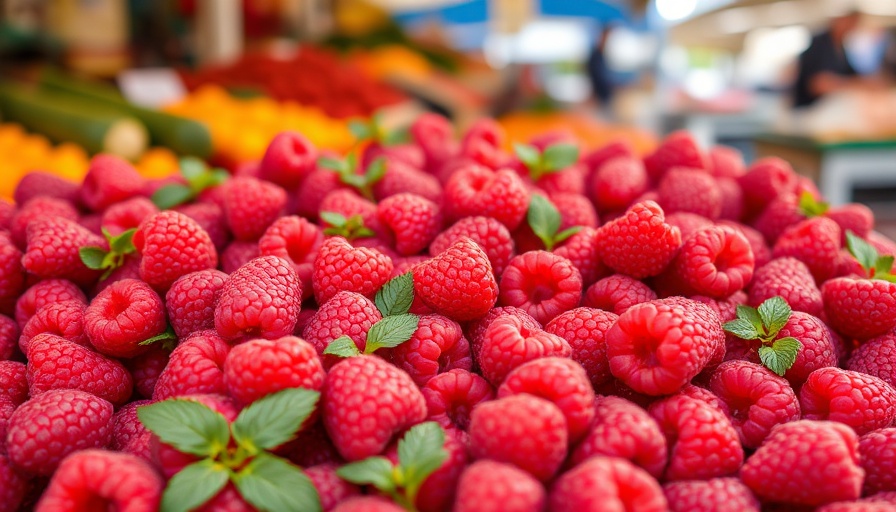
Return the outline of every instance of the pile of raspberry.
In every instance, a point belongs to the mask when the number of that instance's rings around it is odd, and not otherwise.
[[[874,230],[874,216],[862,204],[828,207],[814,185],[779,158],[764,158],[747,165],[731,147],[700,148],[686,132],[674,132],[643,157],[622,141],[585,154],[568,134],[552,133],[511,146],[497,123],[483,119],[458,138],[445,118],[425,114],[412,123],[406,139],[376,135],[346,157],[314,148],[300,133],[280,133],[260,160],[226,173],[185,160],[181,176],[145,181],[129,163],[108,155],[94,156],[83,184],[32,171],[18,183],[13,203],[0,202],[0,511],[319,510],[342,512],[743,511],[896,512],[896,242]]]

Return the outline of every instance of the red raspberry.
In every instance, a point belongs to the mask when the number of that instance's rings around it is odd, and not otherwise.
[[[134,385],[135,389],[139,395],[145,398],[152,398],[156,384],[160,375],[167,365],[169,360],[170,351],[165,349],[162,345],[157,345],[144,354],[135,358],[125,361],[126,366],[130,372],[134,381]]]
[[[569,344],[572,351],[571,358],[583,367],[591,383],[596,386],[600,385],[612,378],[607,360],[605,335],[618,317],[614,313],[588,308],[576,308],[558,315],[545,326],[545,331],[565,339]]]
[[[360,489],[355,485],[339,477],[336,472],[339,467],[333,463],[325,463],[304,468],[305,475],[309,478],[316,489],[321,502],[321,506],[324,511],[328,511],[334,508],[340,503],[351,497],[360,494]]]
[[[772,260],[772,255],[771,250],[766,244],[762,235],[753,228],[735,221],[725,220],[719,220],[716,225],[729,227],[734,229],[742,234],[746,238],[750,245],[755,259],[755,267],[757,269]]]
[[[158,294],[146,283],[133,279],[126,279],[112,284],[95,297],[84,313],[84,329],[94,347],[101,353],[116,357],[133,357],[148,351],[148,346],[141,346],[140,343],[164,332],[166,328],[165,306]]]
[[[654,202],[647,201],[634,205],[621,217],[607,223],[598,230],[597,241],[598,251],[602,261],[615,271],[638,279],[659,274],[671,262],[681,245],[681,235],[679,230],[664,222],[663,210]]]
[[[441,204],[443,195],[442,186],[436,177],[421,171],[405,163],[393,159],[387,163],[385,176],[374,184],[373,191],[375,198],[380,201],[398,194],[409,193],[422,197],[437,204]]]
[[[546,323],[559,314],[578,306],[582,291],[581,275],[569,260],[555,254],[544,251],[529,251],[513,258],[501,278],[500,293],[501,305],[518,307],[528,313],[539,322]]]
[[[144,181],[142,177],[132,165],[123,159],[110,154],[99,154],[92,159],[87,173],[81,186],[80,195],[82,202],[93,211],[101,211],[110,206],[140,194],[144,185]]]
[[[559,211],[561,215],[560,231],[577,226],[595,228],[599,226],[599,221],[598,216],[590,200],[583,195],[578,193],[554,193],[550,195],[550,200]]]
[[[655,420],[642,408],[627,400],[616,396],[604,396],[597,398],[594,404],[595,417],[589,431],[572,453],[570,461],[573,466],[581,464],[595,456],[604,456],[625,459],[642,468],[656,478],[660,478],[667,463],[667,447],[666,440]]]
[[[467,237],[477,243],[487,255],[496,277],[501,275],[514,254],[514,246],[510,233],[505,226],[494,218],[481,216],[464,217],[435,237],[429,247],[429,255],[435,256],[443,252],[462,238]]]
[[[717,177],[716,184],[720,192],[722,200],[721,199],[722,206],[719,218],[734,221],[739,221],[743,217],[744,203],[743,193],[736,179],[731,178]]]
[[[847,369],[877,377],[896,389],[896,334],[887,334],[867,341],[857,348],[852,354],[847,365]]]
[[[612,374],[636,391],[651,395],[672,394],[686,384],[704,368],[724,341],[724,335],[717,317],[712,321],[710,315],[700,313],[696,302],[686,300],[676,301],[664,299],[637,304],[623,313],[606,335],[608,361]]]
[[[343,237],[332,237],[324,241],[314,261],[312,280],[315,296],[319,305],[326,302],[340,291],[353,291],[371,297],[390,279],[393,263],[390,257],[375,249],[352,247]]]
[[[18,182],[13,193],[13,199],[17,205],[22,205],[31,199],[42,196],[62,199],[75,205],[79,200],[80,189],[78,185],[52,173],[36,170],[30,170]]]
[[[285,452],[291,461],[297,465],[304,467],[329,463],[337,463],[341,464],[343,460],[329,438],[321,422],[317,422],[307,428],[303,428],[297,435],[295,439],[282,448],[277,448]]]
[[[667,483],[662,487],[669,504],[669,512],[713,512],[725,510],[736,510],[742,512],[761,512],[761,507],[759,502],[750,490],[738,478],[729,477],[725,478],[716,478],[700,481],[683,481]]]
[[[539,512],[545,510],[546,500],[546,492],[541,483],[527,473],[509,464],[488,460],[481,460],[470,465],[463,472],[458,483],[456,501],[452,510],[456,512]]]
[[[794,191],[797,185],[797,176],[788,162],[776,157],[766,157],[755,161],[749,168],[745,174],[738,178],[739,183],[743,191],[746,211],[747,216],[751,218],[760,213],[764,207],[776,198],[783,194]]]
[[[577,512],[587,510],[627,510],[643,512],[664,512],[668,510],[667,502],[657,481],[646,472],[625,460],[606,457],[594,457],[560,476],[552,486],[550,494],[550,511],[555,512]]]
[[[126,231],[133,228],[137,228],[145,219],[159,212],[159,210],[149,199],[142,197],[135,197],[125,201],[111,205],[103,212],[101,224],[111,235],[117,236]]]
[[[598,281],[589,287],[586,291],[582,301],[583,306],[611,312],[617,315],[621,314],[634,305],[657,299],[656,293],[644,283],[630,277],[620,274],[614,274]]]
[[[800,419],[800,404],[793,390],[788,382],[764,367],[747,361],[728,361],[720,365],[712,374],[709,385],[710,389],[725,405],[725,412],[738,434],[743,445],[749,448],[757,448],[776,425]]]
[[[658,148],[651,154],[644,158],[645,166],[649,175],[654,182],[659,182],[668,169],[675,167],[683,167],[697,169],[708,169],[709,162],[690,133],[682,129],[666,136]]]
[[[15,321],[4,315],[0,315],[0,361],[4,361],[12,358],[15,353],[16,346],[18,345],[19,335],[18,327]]]
[[[581,159],[582,163],[592,171],[592,173],[596,171],[607,162],[618,157],[628,157],[637,158],[636,150],[628,140],[622,138],[618,138],[585,154]]]
[[[360,216],[363,222],[363,225],[376,233],[380,233],[382,230],[377,214],[377,207],[375,203],[359,195],[352,189],[341,188],[328,193],[320,203],[319,212],[315,212],[315,214],[322,212],[331,212],[343,215],[346,219],[356,216]]]
[[[221,255],[221,270],[227,274],[231,274],[250,261],[260,256],[260,251],[257,243],[253,242],[233,241],[227,245]]]
[[[561,410],[549,401],[524,393],[482,403],[472,411],[469,429],[471,454],[478,459],[489,459],[514,465],[542,481],[550,480],[567,456],[568,431],[565,419]]]
[[[814,217],[801,222],[789,228],[779,237],[774,246],[772,255],[776,258],[786,256],[792,256],[806,264],[816,281],[820,283],[833,276],[836,270],[839,255],[841,234],[839,226],[831,220],[823,217]]]
[[[100,273],[85,266],[79,255],[79,248],[89,246],[105,247],[106,243],[103,238],[94,234],[72,221],[59,217],[44,217],[29,223],[27,231],[27,247],[21,263],[27,271],[43,279],[64,278],[85,286],[97,280]]]
[[[231,238],[222,207],[212,202],[198,202],[179,206],[174,209],[195,221],[208,235],[216,249],[219,253],[224,250]]]
[[[0,232],[0,312],[10,314],[14,309],[16,301],[24,289],[25,283],[25,275],[24,268],[22,264],[22,253],[13,243],[10,237],[4,232]]]
[[[87,392],[106,400],[117,406],[124,404],[131,396],[133,384],[131,376],[123,365],[117,360],[105,357],[86,348],[51,334],[41,334],[32,339],[28,347],[28,367],[27,374],[31,397],[55,389],[75,389]]]
[[[686,242],[693,234],[703,229],[714,226],[714,222],[702,215],[680,211],[666,215],[665,220],[669,225],[678,227],[681,232],[682,240]]]
[[[278,219],[267,229],[258,242],[259,255],[263,256],[272,255],[280,257],[288,261],[301,280],[304,298],[310,297],[313,291],[312,282],[313,263],[324,239],[322,229],[305,219],[297,216],[289,216]]]
[[[505,161],[506,156],[501,149],[503,145],[506,135],[502,127],[494,120],[487,118],[483,118],[476,121],[467,131],[461,141],[460,151],[462,155],[482,165],[495,169]]]
[[[78,210],[70,202],[60,199],[49,197],[36,197],[23,204],[15,212],[10,221],[9,229],[12,239],[19,248],[25,247],[27,226],[38,219],[60,217],[76,222],[79,218]]]
[[[761,500],[798,505],[817,506],[840,500],[857,499],[860,495],[864,473],[858,462],[858,437],[849,427],[834,422],[803,420],[776,426],[760,447],[746,462],[741,471],[741,479]]]
[[[871,280],[852,277],[830,279],[822,285],[821,290],[825,310],[830,325],[843,335],[860,339],[867,339],[887,333],[896,327],[896,283],[875,279]]]
[[[727,297],[746,286],[753,277],[754,259],[749,243],[743,235],[731,228],[717,226],[700,230],[687,239],[670,267],[688,287],[699,294],[720,299]]]
[[[381,453],[396,433],[424,420],[426,416],[426,406],[424,397],[408,375],[376,356],[355,356],[342,361],[333,366],[327,374],[323,399],[323,422],[335,446],[346,460],[355,461]]]
[[[709,163],[709,168],[713,176],[722,177],[736,178],[742,175],[746,172],[743,155],[738,149],[727,146],[718,145],[711,148],[708,153]]]
[[[586,227],[563,242],[561,246],[554,249],[553,253],[569,260],[577,269],[582,277],[583,287],[589,286],[602,277],[611,273],[600,261],[596,242],[597,229]]]
[[[865,434],[859,440],[860,463],[865,472],[865,477],[863,489],[863,494],[868,495],[885,491],[896,491],[896,428],[882,428]]]
[[[47,305],[41,308],[25,325],[22,330],[21,336],[18,341],[18,345],[23,353],[27,352],[28,342],[37,335],[47,333],[56,335],[83,346],[90,346],[89,341],[84,329],[84,316],[86,308],[82,302],[75,300],[68,300]]]
[[[277,134],[270,142],[259,164],[259,178],[269,181],[289,190],[296,188],[302,181],[316,166],[317,152],[311,142],[299,132],[291,131],[284,131]]]
[[[320,168],[316,168],[309,173],[298,188],[296,192],[295,203],[295,213],[311,219],[317,219],[318,214],[321,210],[321,204],[324,198],[328,196],[330,192],[344,187],[338,174],[329,169]]]
[[[323,359],[324,367],[329,368],[339,360],[334,356],[322,354],[330,342],[343,335],[347,336],[352,339],[361,352],[365,348],[367,333],[372,325],[382,319],[381,314],[372,301],[366,297],[354,292],[342,291],[323,304],[309,321],[302,332],[302,337],[314,346],[317,352]]]
[[[28,396],[28,384],[26,376],[26,365],[15,361],[0,360],[0,401],[7,400],[11,402],[14,406],[18,406],[26,400]],[[4,439],[1,435],[0,439]]]
[[[200,331],[183,341],[172,351],[167,365],[159,376],[152,395],[153,400],[158,401],[177,396],[207,393],[226,393],[223,366],[230,349],[229,345],[212,331]]]
[[[625,209],[636,199],[647,191],[649,183],[646,171],[642,163],[632,155],[613,158],[600,165],[591,176],[589,183],[590,196],[599,212],[604,212]]]
[[[498,287],[486,253],[474,242],[467,238],[463,238],[438,255],[414,268],[413,272],[415,293],[425,304],[436,312],[457,321],[466,321],[482,318],[495,303],[498,297]]]
[[[891,425],[896,416],[896,391],[890,385],[878,378],[857,372],[828,367],[816,370],[811,373],[800,391],[800,402],[804,418],[815,420],[832,420],[851,426],[859,435]]]
[[[816,512],[893,512],[896,508],[896,504],[889,501],[881,502],[874,502],[868,501],[872,498],[868,498],[858,500],[832,503],[816,509]]]
[[[801,311],[818,317],[821,313],[823,305],[821,292],[816,285],[811,273],[804,263],[792,257],[784,257],[775,259],[761,267],[757,267],[753,280],[750,285],[748,302],[751,306],[755,307],[771,297],[780,296],[796,311]]]
[[[542,328],[541,324],[524,311],[515,307],[509,306],[507,307],[496,307],[489,310],[481,319],[468,323],[466,328],[467,336],[471,343],[471,349],[474,356],[478,361],[482,345],[485,339],[485,332],[491,323],[498,318],[509,315],[517,317],[525,328],[533,330],[538,330]]]
[[[770,202],[762,211],[762,212],[752,224],[755,229],[761,233],[768,244],[773,245],[783,232],[788,228],[806,219],[807,218],[800,206],[799,198],[794,193],[787,193],[779,196]]]
[[[165,301],[169,321],[178,338],[185,338],[195,332],[214,328],[214,316],[215,306],[219,298],[225,282],[228,278],[227,274],[215,269],[209,269],[189,273],[178,278],[167,291]]]
[[[426,315],[420,317],[417,329],[409,340],[391,350],[391,360],[394,365],[407,372],[418,386],[423,386],[436,375],[456,368],[470,371],[472,364],[469,343],[464,337],[460,325],[452,320],[439,315]]]
[[[244,265],[228,277],[224,284],[215,308],[215,327],[220,336],[230,340],[245,336],[275,339],[292,334],[301,305],[302,289],[298,277],[285,260],[274,256],[261,256]]]
[[[246,502],[237,490],[232,483],[227,483],[224,488],[208,501],[195,511],[198,512],[257,512],[255,508]]]
[[[562,357],[571,357],[571,346],[563,338],[546,332],[538,328],[531,328],[515,316],[508,315],[491,321],[483,336],[483,342],[478,355],[478,362],[484,377],[495,386],[500,385],[511,371],[526,362],[545,357],[555,356]]]
[[[394,240],[394,247],[399,254],[405,256],[417,254],[427,248],[435,237],[441,231],[442,223],[442,217],[439,206],[435,203],[418,195],[406,193],[391,196],[381,201],[377,207],[377,213],[380,223]]]
[[[267,395],[284,389],[297,387],[315,390],[319,390],[323,384],[325,375],[323,368],[314,347],[306,341],[294,336],[288,336],[275,340],[255,339],[236,346],[230,351],[224,363],[224,381],[229,395],[244,404],[249,404]]]
[[[24,326],[33,315],[40,309],[49,304],[70,300],[77,300],[86,306],[87,298],[77,285],[69,281],[61,279],[51,279],[38,282],[29,288],[19,299],[16,304],[15,318],[18,325]]]
[[[722,209],[722,195],[713,177],[704,170],[681,167],[675,167],[667,170],[658,186],[659,203],[667,213],[686,212],[698,214],[710,219],[718,219]]]
[[[117,451],[124,451],[129,453],[133,453],[129,448],[133,442],[135,447],[140,438],[149,435],[151,436],[151,432],[145,427],[139,419],[137,413],[137,408],[142,406],[151,404],[152,400],[137,400],[129,403],[121,407],[113,416],[110,426],[112,433],[109,449]]]
[[[530,194],[522,180],[516,172],[509,169],[503,169],[496,172],[477,165],[470,165],[456,171],[445,185],[444,192],[446,216],[455,220],[470,216],[481,215],[495,218],[510,230],[516,229],[524,219],[528,209]]]
[[[377,496],[358,496],[351,497],[341,503],[331,510],[331,512],[405,512],[404,508],[385,498]]]
[[[471,411],[479,404],[494,399],[495,392],[485,379],[466,370],[460,369],[454,369],[437,375],[428,381],[421,389],[427,404],[427,419],[436,421],[445,428],[454,428],[464,431],[468,429]]]
[[[286,204],[287,198],[286,192],[280,187],[272,183],[249,177],[235,177],[223,185],[224,211],[228,226],[236,239],[246,241],[257,240],[274,221],[282,214]]]
[[[218,261],[216,249],[207,233],[194,221],[185,215],[174,211],[163,211],[144,220],[133,237],[133,243],[142,256],[140,267],[141,278],[160,292],[165,292],[177,278],[194,271],[216,268]]]
[[[16,409],[9,421],[7,436],[7,454],[14,466],[22,471],[41,476],[50,476],[55,471],[61,460],[71,453],[89,448],[100,448],[106,446],[111,438],[110,424],[113,413],[113,405],[94,395],[79,390],[64,389],[48,391],[32,398]]]
[[[458,151],[454,139],[454,126],[443,116],[433,113],[423,113],[414,120],[409,129],[411,137],[424,154],[427,170],[432,170],[437,168]]]
[[[795,389],[799,387],[814,370],[836,365],[838,360],[834,340],[834,335],[824,323],[817,318],[802,312],[793,312],[785,325],[777,335],[778,339],[789,336],[797,339],[801,342],[802,346],[793,365],[784,375]]]
[[[874,215],[871,209],[865,205],[856,203],[851,203],[839,207],[830,209],[825,216],[836,222],[840,227],[844,235],[842,242],[845,246],[846,241],[845,234],[848,231],[853,231],[859,238],[867,238],[874,226]]]
[[[0,501],[3,505],[0,509],[4,512],[13,512],[20,510],[20,506],[25,500],[29,485],[29,480],[15,469],[9,460],[4,450],[0,449],[0,481],[4,482],[4,486],[0,488]]]

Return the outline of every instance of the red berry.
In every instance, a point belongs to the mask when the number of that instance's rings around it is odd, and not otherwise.
[[[644,163],[649,175],[655,182],[659,182],[668,169],[675,167],[683,167],[697,169],[708,169],[709,163],[693,137],[688,131],[680,130],[666,136],[658,148],[652,153],[644,158]]]
[[[484,377],[495,386],[500,385],[511,371],[526,362],[549,356],[569,357],[572,351],[565,339],[537,328],[532,328],[515,316],[508,315],[494,320],[485,331],[482,344],[478,353],[478,363]]]
[[[43,307],[24,325],[18,345],[22,352],[26,354],[29,341],[37,335],[46,333],[57,335],[70,341],[83,346],[90,346],[87,335],[84,329],[84,318],[86,307],[82,302],[75,300],[68,300],[47,305]]]
[[[142,177],[132,165],[123,159],[110,154],[102,154],[94,157],[91,161],[90,166],[81,186],[80,195],[82,202],[93,211],[101,211],[112,205],[140,194],[144,185],[144,181]]]
[[[714,222],[704,216],[699,214],[679,211],[674,213],[667,214],[665,220],[669,225],[678,227],[681,232],[682,240],[686,242],[693,234],[703,229],[714,226]]]
[[[296,274],[284,259],[273,256],[261,256],[244,265],[228,277],[224,284],[215,308],[215,327],[219,335],[230,340],[245,336],[275,339],[292,334],[301,305],[301,284]]]
[[[183,341],[172,351],[168,363],[158,378],[152,397],[156,402],[177,396],[197,394],[226,393],[223,368],[230,346],[212,331],[200,331]]]
[[[166,292],[176,279],[191,272],[215,268],[218,262],[216,249],[209,236],[195,221],[183,214],[172,211],[163,211],[144,220],[133,237],[134,245],[141,255],[140,272],[141,278],[160,292]]]
[[[84,313],[84,329],[94,347],[104,354],[116,357],[133,357],[147,351],[149,346],[141,346],[140,343],[164,332],[166,328],[165,307],[161,298],[150,286],[140,280],[126,279],[112,284],[95,297]]]
[[[29,486],[28,479],[22,474],[14,468],[4,451],[0,448],[0,479],[4,484],[0,489],[0,511],[7,512],[15,512],[20,509],[20,506],[25,499]],[[5,431],[0,430],[4,435]]]
[[[87,306],[87,300],[83,292],[72,282],[60,279],[50,279],[41,281],[28,288],[17,301],[16,305],[15,318],[18,325],[24,326],[31,317],[40,309],[46,305],[69,300],[77,300]]]
[[[271,140],[259,165],[259,178],[270,181],[289,190],[295,189],[310,172],[315,168],[317,157],[317,151],[308,139],[300,133],[293,131],[284,131],[279,133]]]
[[[887,333],[896,327],[896,284],[877,279],[871,280],[852,277],[843,277],[829,280],[822,285],[821,290],[825,312],[831,326],[843,335],[864,340]]]
[[[442,224],[442,216],[439,206],[435,203],[418,195],[407,193],[402,193],[394,195],[382,200],[377,207],[377,213],[380,223],[394,241],[395,250],[401,255],[405,256],[418,254],[429,246],[432,241],[441,230]]]
[[[677,273],[687,286],[698,294],[720,299],[727,297],[745,287],[753,279],[754,259],[749,243],[742,234],[728,227],[710,227],[697,232],[686,240],[670,268]]]
[[[510,230],[514,230],[523,221],[528,209],[530,195],[524,183],[517,173],[509,169],[503,169],[496,172],[477,165],[470,165],[455,172],[445,185],[444,192],[446,215],[455,220],[470,216],[481,215],[495,218]]]
[[[13,243],[10,237],[4,232],[0,232],[0,312],[11,314],[14,309],[16,301],[23,291],[25,284],[25,275],[24,268],[22,264],[22,253]]]
[[[453,510],[455,512],[539,512],[545,509],[546,501],[546,493],[542,484],[527,473],[509,464],[488,460],[481,460],[472,464],[465,469],[458,484],[456,501]]]
[[[302,332],[303,338],[314,346],[318,354],[322,356],[325,368],[329,368],[338,361],[338,357],[322,354],[330,342],[344,335],[352,339],[360,351],[365,348],[367,334],[372,325],[382,319],[382,315],[371,300],[364,296],[354,292],[342,291],[323,304],[305,326]]]
[[[442,204],[442,186],[436,177],[419,170],[415,167],[395,159],[387,162],[385,175],[373,185],[373,191],[375,198],[380,201],[398,194],[407,193],[419,196],[438,204]]]
[[[755,161],[748,169],[746,173],[738,178],[739,183],[743,191],[747,216],[751,218],[761,212],[763,208],[777,197],[783,194],[794,191],[797,185],[797,176],[788,162],[776,157],[766,157]]]
[[[854,429],[859,435],[891,425],[896,416],[896,391],[890,385],[878,378],[864,374],[832,367],[817,369],[811,373],[800,391],[800,402],[804,418],[814,420],[831,420],[846,424]]]
[[[761,512],[760,503],[750,490],[738,478],[729,477],[704,480],[671,482],[664,485],[663,490],[668,501],[670,512],[713,512],[725,510],[736,510],[742,512]]]
[[[775,259],[765,265],[757,268],[749,288],[749,297],[748,302],[751,306],[756,307],[767,299],[777,296],[781,297],[796,311],[801,311],[818,317],[822,312],[823,304],[821,292],[816,285],[811,273],[804,263],[792,257],[784,257]]]
[[[59,217],[78,222],[79,218],[79,212],[72,203],[64,200],[50,197],[37,197],[20,205],[10,220],[9,227],[10,234],[15,244],[20,248],[25,247],[27,228],[31,223],[40,219]]]
[[[599,228],[596,239],[599,255],[604,263],[615,271],[638,279],[659,274],[672,260],[682,243],[680,230],[665,223],[663,211],[657,204],[651,201],[636,204],[628,209],[624,216],[613,220]]]
[[[778,333],[777,338],[788,337],[793,337],[800,341],[802,346],[793,365],[783,376],[791,382],[793,388],[798,388],[814,370],[836,365],[838,360],[834,340],[834,335],[831,331],[820,319],[801,312],[793,312],[785,325]]]
[[[859,440],[860,463],[865,472],[865,477],[863,489],[863,494],[870,495],[878,492],[891,491],[896,491],[896,428],[882,428],[865,434]]]
[[[852,354],[846,366],[848,370],[864,373],[881,379],[892,387],[896,388],[896,334],[887,334],[867,341],[857,348]]]
[[[647,191],[649,183],[646,171],[642,163],[632,155],[614,157],[606,161],[596,168],[589,182],[590,197],[594,202],[598,211],[603,212],[625,209],[636,199]]]
[[[325,375],[324,371],[314,347],[307,342],[294,336],[287,336],[276,340],[255,339],[236,346],[229,352],[224,363],[224,381],[229,395],[244,404],[249,404],[269,394],[288,388],[302,388],[318,390],[322,387]]]
[[[404,512],[405,509],[385,498],[377,496],[358,496],[351,497],[337,505],[331,512]]]
[[[204,232],[205,230],[219,254],[225,249],[231,239],[222,208],[217,204],[210,202],[198,202],[178,206],[174,209],[195,221]]]
[[[360,489],[355,485],[339,477],[336,472],[339,467],[333,463],[325,463],[305,468],[304,473],[309,478],[316,489],[320,500],[322,509],[326,511],[331,510],[339,504],[349,498],[360,494]]]
[[[585,227],[562,243],[562,245],[554,249],[553,253],[569,260],[577,269],[582,277],[583,287],[589,286],[602,277],[611,273],[600,260],[596,242],[597,232],[596,228]]]
[[[597,281],[587,289],[582,301],[583,306],[604,310],[618,315],[623,313],[632,306],[645,302],[657,299],[656,293],[644,283],[622,274],[615,274]]]
[[[603,457],[594,457],[560,476],[552,486],[550,494],[550,510],[554,512],[577,512],[587,510],[627,510],[643,512],[664,512],[668,510],[667,502],[657,481],[645,471],[622,459]]]
[[[106,243],[103,238],[94,234],[72,221],[59,217],[37,219],[29,224],[26,234],[27,246],[22,262],[25,270],[43,279],[64,278],[81,285],[92,284],[99,276],[101,272],[88,268],[82,261],[79,254],[79,248],[88,246],[105,247]]]
[[[600,385],[612,378],[609,369],[606,353],[607,348],[605,337],[606,333],[618,318],[614,313],[588,308],[576,308],[559,315],[549,322],[545,327],[546,332],[559,336],[568,342],[572,351],[571,358],[583,367],[592,385]]]
[[[772,255],[776,258],[787,256],[791,256],[806,264],[818,284],[833,276],[836,271],[840,248],[841,232],[839,226],[831,220],[823,217],[813,217],[790,227],[779,237],[774,246]]]
[[[214,328],[214,315],[215,307],[224,284],[227,279],[227,274],[215,269],[210,269],[193,272],[182,276],[175,281],[166,293],[165,302],[169,321],[178,338],[185,338],[195,332]]]
[[[474,242],[467,238],[463,238],[438,255],[427,261],[416,266],[413,271],[415,293],[425,304],[436,312],[457,321],[466,321],[482,318],[495,303],[498,297],[498,287],[486,253]]]
[[[312,278],[315,296],[319,305],[326,302],[340,291],[351,291],[372,297],[390,278],[393,266],[391,258],[378,250],[363,247],[353,248],[343,237],[332,237],[324,241],[314,260]]]
[[[658,187],[659,203],[667,213],[686,212],[697,214],[710,219],[718,219],[721,213],[723,198],[714,178],[703,169],[698,169],[682,167],[673,167],[666,171]]]
[[[272,183],[249,177],[235,177],[223,185],[224,211],[228,226],[236,239],[246,241],[257,240],[274,221],[282,214],[286,204],[287,198],[286,192],[280,187]]]
[[[144,197],[135,197],[125,201],[111,205],[103,212],[101,226],[107,230],[111,235],[116,236],[130,229],[137,228],[146,218],[159,212],[159,209],[148,199]]]
[[[514,254],[514,246],[510,233],[505,226],[494,218],[481,216],[463,218],[437,236],[429,246],[429,255],[435,256],[443,252],[462,238],[467,237],[477,243],[487,255],[496,276],[501,275]]]
[[[418,386],[423,386],[436,375],[456,368],[470,371],[472,364],[469,343],[463,335],[460,325],[452,320],[438,315],[426,315],[420,317],[417,329],[409,340],[399,345],[391,350],[391,360],[394,365],[406,371]]]
[[[711,148],[708,153],[709,161],[709,168],[712,174],[717,177],[726,177],[735,178],[741,176],[746,172],[743,155],[739,150],[733,147],[718,145]]]
[[[234,241],[229,243],[221,254],[220,265],[222,271],[228,274],[232,274],[236,270],[250,261],[260,256],[259,248],[257,243],[253,242]]]
[[[26,173],[18,182],[13,193],[13,199],[17,205],[22,205],[31,199],[42,196],[62,199],[75,205],[80,200],[79,196],[80,190],[77,184],[50,172],[33,170]]]
[[[513,306],[524,310],[541,323],[546,323],[559,314],[578,306],[582,291],[582,280],[578,271],[569,260],[555,254],[544,251],[531,251],[519,255],[511,260],[501,279],[500,294],[500,301],[503,306]]]
[[[462,369],[453,369],[443,373],[439,374],[430,379],[421,389],[427,405],[427,419],[436,421],[445,428],[454,428],[464,431],[468,429],[471,411],[479,404],[493,399],[495,394],[494,390],[483,377]]]
[[[21,405],[28,397],[28,383],[26,375],[26,365],[15,361],[0,360],[0,401],[6,400],[10,402],[15,406]],[[0,436],[1,441],[4,436]]]
[[[302,282],[303,298],[310,297],[313,291],[312,282],[313,264],[324,238],[322,230],[318,226],[303,218],[296,216],[289,216],[278,219],[270,225],[258,242],[259,255],[263,256],[272,255],[288,260]]]
[[[136,454],[133,449],[138,447],[141,439],[145,437],[147,441],[152,434],[143,424],[139,419],[137,413],[137,408],[142,406],[151,404],[152,400],[138,400],[130,402],[118,409],[113,416],[110,426],[112,433],[111,440],[109,444],[109,448],[116,451],[124,451],[129,453]],[[146,455],[150,456],[147,450]]]

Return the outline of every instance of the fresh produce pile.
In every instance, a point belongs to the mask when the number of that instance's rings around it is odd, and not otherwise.
[[[862,205],[827,208],[813,185],[778,158],[759,160],[748,166],[729,148],[700,149],[686,132],[672,133],[643,158],[618,141],[584,155],[574,141],[548,133],[506,152],[500,126],[484,119],[456,140],[446,119],[424,114],[409,129],[409,142],[375,123],[354,128],[361,141],[346,158],[318,151],[298,132],[277,134],[260,161],[231,175],[195,160],[183,160],[179,178],[146,181],[125,161],[108,155],[94,156],[82,184],[43,174],[25,175],[15,191],[16,206],[2,202],[0,256],[0,511],[162,510],[509,511],[891,511],[896,509],[896,292],[892,271],[896,243],[873,230],[874,216]]]

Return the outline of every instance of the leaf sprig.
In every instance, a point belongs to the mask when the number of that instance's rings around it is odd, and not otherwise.
[[[871,244],[854,234],[851,230],[847,230],[846,234],[848,251],[858,262],[866,273],[866,277],[870,279],[878,279],[896,283],[896,276],[892,272],[894,257],[893,255],[886,255],[882,256]]]
[[[517,143],[514,147],[514,152],[519,159],[527,168],[533,181],[537,181],[545,175],[558,172],[567,168],[577,162],[579,157],[579,147],[573,144],[559,143],[548,146],[543,152],[538,150],[535,146]]]
[[[349,241],[359,238],[375,237],[375,232],[364,225],[363,217],[359,214],[348,217],[336,212],[323,211],[319,215],[320,219],[328,225],[322,231],[327,235],[341,236]]]
[[[150,197],[153,203],[162,210],[169,209],[196,199],[204,190],[221,185],[231,176],[224,168],[209,168],[202,160],[192,157],[186,157],[180,160],[180,173],[188,184],[173,183],[161,187]]]
[[[106,228],[102,228],[102,234],[106,238],[109,248],[108,250],[95,246],[88,246],[79,248],[79,256],[82,262],[89,268],[95,270],[104,270],[101,280],[108,278],[114,270],[124,265],[129,257],[135,253],[136,249],[132,240],[137,228],[129,229],[118,235],[112,235]]]
[[[363,173],[359,173],[357,156],[353,151],[342,160],[330,157],[321,157],[318,161],[318,166],[332,171],[338,174],[340,182],[353,188],[364,197],[374,201],[373,186],[385,176],[386,170],[386,160],[382,157],[377,158],[367,166]]]
[[[385,124],[381,113],[375,113],[368,122],[357,120],[350,121],[348,126],[349,130],[359,143],[370,141],[377,143],[382,146],[390,146],[403,143],[409,141],[409,134],[407,129],[390,130]]]
[[[556,246],[575,234],[582,230],[582,226],[574,226],[561,231],[560,230],[562,219],[559,211],[550,201],[539,194],[533,194],[531,198],[527,214],[527,221],[534,234],[541,240],[547,251],[551,251]]]
[[[762,344],[757,352],[762,364],[777,374],[783,376],[793,365],[802,346],[800,341],[792,337],[777,338],[779,332],[786,324],[792,313],[791,308],[782,297],[776,296],[766,300],[757,308],[739,304],[736,309],[737,318],[724,324],[724,330],[744,340],[759,340]]]

